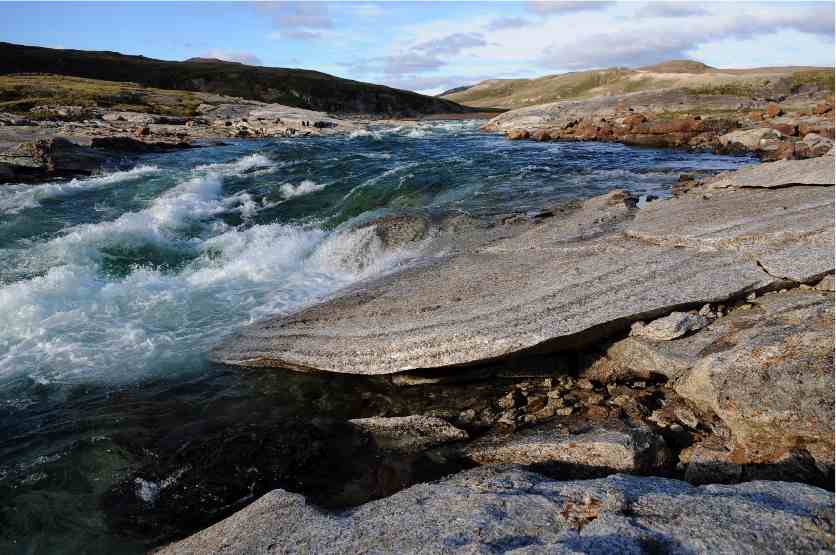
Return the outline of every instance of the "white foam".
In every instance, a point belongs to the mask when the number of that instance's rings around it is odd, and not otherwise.
[[[280,190],[283,196],[287,199],[304,195],[319,191],[325,188],[326,185],[320,184],[307,179],[294,186],[293,184],[287,183],[281,185]]]
[[[140,165],[130,170],[112,173],[94,177],[61,182],[51,182],[38,185],[5,185],[0,188],[0,212],[12,214],[17,213],[25,209],[39,207],[42,200],[67,196],[77,193],[97,190],[109,187],[115,184],[126,182],[160,172],[158,166],[148,165]]]
[[[277,167],[277,163],[262,154],[256,153],[241,158],[232,162],[222,163],[216,163],[196,166],[193,171],[196,172],[212,172],[224,175],[238,175],[250,172],[254,170],[272,170]]]
[[[40,383],[84,381],[127,382],[162,373],[188,371],[199,367],[208,348],[240,325],[314,301],[358,279],[397,265],[407,254],[400,251],[386,253],[368,230],[330,234],[318,228],[275,224],[254,226],[245,230],[228,230],[195,245],[199,256],[175,274],[139,267],[120,280],[102,276],[94,257],[51,268],[46,275],[0,287],[0,380],[24,373]]]

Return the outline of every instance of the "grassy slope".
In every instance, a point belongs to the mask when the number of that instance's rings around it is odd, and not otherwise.
[[[116,110],[124,110],[178,116],[192,116],[201,101],[196,93],[187,91],[174,91],[143,87],[135,83],[115,82],[57,75],[18,75],[0,76],[0,111],[11,112],[26,112],[35,106],[63,106],[104,107]]]
[[[554,75],[533,79],[489,80],[443,97],[472,107],[493,107],[510,109],[570,99],[580,99],[603,95],[611,95],[674,87],[684,87],[703,94],[738,94],[749,96],[772,89],[785,89],[788,93],[792,88],[803,84],[812,83],[829,90],[833,90],[834,72],[829,68],[764,68],[745,70],[718,70],[697,62],[685,61],[673,61],[637,69],[615,68]]]
[[[444,113],[459,113],[469,110],[451,101],[377,85],[344,79],[311,70],[258,67],[212,60],[202,61],[172,62],[108,52],[94,52],[33,47],[0,42],[0,75],[20,73],[47,73],[118,82],[132,82],[147,87],[179,91],[200,91],[331,112],[394,115]]]

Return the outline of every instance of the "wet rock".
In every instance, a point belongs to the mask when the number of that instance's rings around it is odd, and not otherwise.
[[[95,137],[91,139],[91,146],[98,149],[123,153],[137,153],[164,152],[175,150],[191,148],[191,144],[179,142],[149,142],[126,136],[109,136],[105,137]]]
[[[673,312],[665,317],[657,319],[639,328],[634,335],[646,337],[652,340],[667,341],[676,339],[694,331],[701,329],[710,323],[707,318],[699,314],[695,314],[679,312]]]
[[[530,138],[530,133],[526,130],[511,130],[506,133],[506,138],[510,140],[522,140]]]
[[[663,440],[646,427],[630,427],[613,422],[606,427],[595,427],[579,433],[573,433],[555,420],[522,430],[512,435],[489,434],[467,445],[463,453],[471,460],[479,464],[508,464],[543,465],[559,471],[561,475],[579,477],[599,476],[618,472],[635,473],[648,473],[662,468],[668,463],[669,454]]]
[[[696,487],[674,480],[616,475],[603,479],[580,481],[558,481],[513,467],[481,467],[435,483],[418,485],[385,499],[342,513],[325,513],[307,503],[303,496],[276,489],[233,516],[201,532],[161,550],[160,555],[255,553],[387,553],[507,552],[590,553],[626,553],[667,552],[692,553],[827,552],[833,550],[833,493],[812,486],[771,482]]]
[[[36,174],[46,177],[66,177],[82,175],[89,175],[100,168],[109,159],[105,154],[89,147],[80,145],[63,138],[58,137],[49,139],[38,140],[31,143],[22,143],[10,150],[0,155],[0,164],[7,166],[9,173]]]
[[[457,428],[440,418],[417,415],[402,417],[374,417],[349,420],[351,424],[371,435],[379,448],[407,452],[419,452],[446,443],[468,439],[468,434],[464,431]]]
[[[545,142],[543,141],[548,141],[552,139],[551,135],[548,130],[544,130],[536,130],[531,133],[530,138],[536,141]]]

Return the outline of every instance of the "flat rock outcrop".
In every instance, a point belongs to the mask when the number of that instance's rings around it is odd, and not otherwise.
[[[737,189],[713,192],[708,195],[685,195],[672,200],[653,204],[641,211],[625,230],[628,236],[659,245],[686,247],[705,252],[733,252],[756,263],[774,277],[799,282],[816,281],[834,269],[833,237],[834,231],[834,200],[833,189],[829,187],[790,187],[773,190],[749,190]],[[811,161],[775,162],[775,164],[805,165]],[[737,178],[731,175],[728,182],[735,183]],[[831,165],[830,182],[834,178]]]
[[[709,182],[709,188],[736,187],[776,188],[794,185],[833,185],[836,181],[834,181],[834,159],[831,155],[799,161],[777,161],[773,163],[756,165],[733,172],[722,174],[716,179]]]
[[[304,497],[281,490],[272,491],[235,515],[186,539],[163,548],[158,553],[165,555],[216,553],[475,553],[490,552],[543,553],[636,553],[659,552],[696,553],[766,553],[775,552],[820,553],[833,551],[833,494],[817,487],[779,482],[754,482],[732,486],[718,485],[696,487],[674,480],[616,475],[604,479],[560,482],[514,467],[481,467],[438,482],[414,486],[383,500],[372,502],[346,512],[327,514],[306,503]]]
[[[651,319],[684,307],[743,297],[752,292],[782,287],[791,281],[810,283],[833,271],[833,193],[829,187],[792,187],[780,189],[733,189],[655,202],[640,210],[616,194],[589,200],[580,208],[540,222],[517,226],[500,226],[491,232],[478,230],[478,240],[461,238],[462,243],[472,245],[455,254],[431,258],[412,268],[357,287],[336,298],[295,313],[252,325],[226,340],[209,354],[213,360],[231,364],[359,374],[390,374],[412,369],[455,367],[537,349],[559,350],[576,348],[627,329],[632,321]]]

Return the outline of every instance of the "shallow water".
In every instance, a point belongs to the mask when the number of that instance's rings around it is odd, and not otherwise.
[[[513,142],[478,132],[478,122],[437,122],[412,126],[380,126],[347,137],[246,141],[131,160],[124,171],[92,178],[35,185],[0,185],[0,552],[140,552],[150,536],[117,534],[98,506],[105,491],[136,468],[144,454],[126,446],[125,436],[157,438],[172,426],[215,419],[226,422],[318,414],[341,418],[376,412],[357,400],[376,387],[361,381],[273,376],[268,388],[258,376],[210,365],[204,357],[208,348],[240,325],[313,302],[355,281],[405,265],[419,252],[389,251],[346,228],[357,219],[395,211],[462,212],[481,217],[537,209],[557,201],[589,197],[619,186],[642,195],[666,196],[681,173],[722,171],[753,163],[753,159],[680,151],[632,148],[614,144]]]

